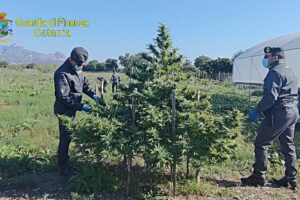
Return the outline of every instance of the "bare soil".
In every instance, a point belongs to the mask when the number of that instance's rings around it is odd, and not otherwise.
[[[59,176],[57,172],[43,172],[45,173],[33,174],[26,174],[22,176],[0,181],[0,200],[17,199],[21,200],[34,199],[54,199],[52,200],[70,199],[71,195],[71,191],[68,188],[68,179]],[[218,199],[223,200],[227,199],[256,200],[272,200],[276,199],[289,200],[300,200],[300,190],[294,191],[287,188],[279,188],[275,187],[270,183],[263,187],[247,187],[241,186],[239,180],[233,180],[215,179],[217,180],[210,180],[219,187],[221,191],[225,191],[220,194],[201,196],[177,196],[174,198],[170,197],[169,199],[180,200],[184,200],[188,199],[193,200],[199,200]],[[94,199],[103,199],[112,200],[133,199],[131,198],[127,198],[118,194],[99,194],[94,196]]]

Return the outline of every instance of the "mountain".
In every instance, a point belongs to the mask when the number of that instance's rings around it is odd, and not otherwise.
[[[59,52],[53,53],[42,53],[26,49],[24,47],[14,44],[13,44],[9,46],[1,46],[0,44],[0,61],[5,61],[9,63],[24,64],[34,63],[39,64],[61,64],[66,59],[65,55]]]

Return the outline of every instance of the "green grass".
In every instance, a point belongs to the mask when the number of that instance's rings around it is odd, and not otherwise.
[[[29,157],[38,160],[42,157],[52,157],[50,165],[55,166],[55,159],[57,148],[59,135],[58,130],[58,122],[56,117],[53,112],[54,97],[53,74],[54,69],[46,70],[51,72],[43,73],[40,72],[36,75],[29,75],[20,70],[0,69],[0,74],[4,74],[0,78],[0,146],[3,147],[15,148],[14,155],[10,155],[10,159],[14,159],[14,161],[20,165],[16,166],[15,165],[16,171],[22,171],[22,166],[26,161],[20,157]],[[95,88],[97,83],[96,77],[101,75],[102,76],[109,80],[111,73],[85,73],[90,82],[90,86]],[[111,85],[109,85],[107,94],[105,94],[105,100],[108,101],[112,98],[111,89]],[[13,176],[17,174],[11,171],[11,170],[5,171],[5,177]],[[0,162],[8,164],[9,162],[2,157],[6,155],[2,155],[0,158]],[[126,81],[126,75],[120,74],[122,81]],[[78,113],[78,118],[87,114],[84,113]],[[49,166],[49,160],[45,161],[45,166]],[[83,100],[88,100],[89,98],[85,96]],[[37,165],[32,165],[32,169]]]
[[[218,193],[218,186],[210,182],[203,179],[201,179],[200,182],[197,183],[196,181],[188,181],[178,185],[178,191],[182,194],[186,196],[194,195],[203,196],[212,196]]]
[[[223,189],[218,191],[218,195],[220,195],[222,197],[233,199],[239,199],[239,193],[230,188],[225,188]]]

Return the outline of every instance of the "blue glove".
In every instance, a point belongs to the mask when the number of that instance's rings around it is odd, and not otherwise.
[[[259,115],[259,114],[255,109],[251,111],[250,110],[249,117],[249,121],[252,122],[256,121],[258,119]]]
[[[91,112],[91,108],[90,107],[88,104],[83,104],[82,109],[83,111],[87,112]]]

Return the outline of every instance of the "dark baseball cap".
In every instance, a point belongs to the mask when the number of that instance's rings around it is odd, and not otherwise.
[[[79,65],[80,65],[85,62],[86,62],[88,58],[88,54],[87,50],[82,47],[77,47],[73,49],[70,56],[72,60],[73,60]]]
[[[268,46],[264,48],[264,53],[271,53],[273,56],[278,55],[284,55],[284,51],[283,48],[279,47],[272,47]]]

